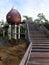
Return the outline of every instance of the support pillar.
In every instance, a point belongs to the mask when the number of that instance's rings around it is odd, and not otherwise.
[[[3,29],[3,37],[5,37],[5,29]],[[3,25],[2,26],[3,28]]]
[[[13,39],[17,39],[17,25],[12,25],[11,28],[11,35]]]
[[[15,33],[14,38],[17,39],[17,25],[15,25]]]
[[[3,37],[5,37],[5,30],[3,28]]]
[[[11,25],[9,25],[8,34],[8,39],[12,40],[11,39]]]
[[[20,25],[18,25],[18,39],[20,39]]]

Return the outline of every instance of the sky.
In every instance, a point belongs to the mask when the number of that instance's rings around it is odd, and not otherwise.
[[[48,20],[49,20],[49,0],[0,0],[0,20],[6,20],[6,16],[7,14],[11,9],[11,8],[15,7],[14,8],[20,12],[20,13],[23,20],[23,16],[26,15],[33,18],[34,19],[36,19],[38,14],[41,13],[43,13]]]

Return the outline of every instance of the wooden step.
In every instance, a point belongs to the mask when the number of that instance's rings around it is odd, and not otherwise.
[[[32,38],[36,41],[37,40],[42,41],[46,40],[44,41],[49,41],[49,40],[46,39],[48,38]]]
[[[42,46],[38,45],[39,46],[34,45],[34,46],[31,47],[33,48],[37,48],[37,49],[41,48],[45,48],[46,49],[47,48],[48,50],[49,46],[47,45],[48,46],[44,46],[40,45]]]
[[[46,38],[46,36],[44,35],[40,35],[36,34],[38,35],[34,34],[32,36],[31,32],[29,36],[31,37],[38,38],[42,38],[40,37]],[[48,38],[47,37],[47,39],[48,39]]]
[[[39,36],[46,37],[46,35],[45,34],[37,33],[29,32],[30,36]]]
[[[32,41],[30,42],[36,42],[34,43],[38,42],[36,43],[47,42],[45,43],[49,42],[49,40],[41,40],[29,39],[30,40]]]
[[[39,42],[33,41],[32,44],[49,44],[49,42],[47,41],[43,42],[45,41],[41,42]]]
[[[30,32],[32,31],[29,32],[31,36],[42,36],[46,37],[46,35],[42,33],[36,33],[36,31],[34,32]]]
[[[49,46],[49,44],[32,44],[32,46]]]
[[[40,52],[34,52],[36,53],[32,52],[30,55],[32,58],[35,57],[38,59],[37,57],[42,57],[47,58],[48,57],[49,59],[49,53],[47,52],[48,53],[44,52],[46,53]]]
[[[31,52],[49,52],[49,49],[32,49]]]
[[[29,61],[36,62],[43,62],[41,63],[45,62],[47,62],[45,63],[49,62],[49,57],[30,57]]]
[[[44,54],[40,53],[35,53],[37,54],[33,53],[30,55],[29,63],[30,62],[36,62],[36,64],[39,63],[49,63],[49,53],[42,53]]]
[[[36,39],[41,38],[42,38],[45,39],[43,38],[49,39],[45,37],[47,36],[41,35],[30,35],[32,34],[28,35],[32,38],[34,37],[35,39],[38,38]]]
[[[42,32],[37,30],[38,31],[31,30],[28,32],[37,33],[42,33],[43,35],[43,30]],[[32,29],[33,29],[33,28],[32,27]]]
[[[29,32],[37,33],[41,33],[44,34],[44,32],[42,31],[40,31],[30,27],[29,29],[30,31]],[[34,29],[34,30],[33,31],[33,29]],[[37,31],[34,31],[35,30]]]
[[[31,61],[26,64],[28,65],[49,65],[49,62],[45,63],[47,62],[34,62],[32,61],[31,63]]]
[[[34,42],[40,42],[38,43],[43,42],[49,42],[49,40],[37,40],[31,39],[33,43]]]

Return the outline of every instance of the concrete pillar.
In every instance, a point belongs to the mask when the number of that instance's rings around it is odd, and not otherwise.
[[[9,25],[8,34],[8,38],[11,39],[11,25]]]
[[[5,30],[3,28],[3,37],[5,37]]]
[[[20,25],[18,25],[18,39],[20,39]]]
[[[17,39],[17,25],[11,25],[11,35],[13,39]]]
[[[15,33],[14,38],[17,39],[17,25],[15,25]]]
[[[5,37],[5,30],[3,28],[3,37]],[[0,26],[3,27],[3,26],[4,25]]]
[[[14,39],[15,39],[15,25],[11,25],[11,38]]]

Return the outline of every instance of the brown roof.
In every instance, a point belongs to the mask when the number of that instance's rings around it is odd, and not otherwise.
[[[17,25],[21,23],[21,16],[19,12],[15,9],[12,8],[10,11],[10,13],[9,11],[6,17],[8,23],[11,24],[17,24]]]

